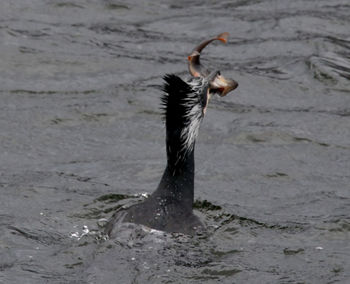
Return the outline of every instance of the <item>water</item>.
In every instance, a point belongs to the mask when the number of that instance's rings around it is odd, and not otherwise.
[[[2,2],[0,13],[0,148],[0,254],[0,283],[217,283],[348,283],[350,276],[350,222],[349,218],[350,160],[350,6],[348,1],[177,1],[59,1],[20,0]],[[118,238],[106,241],[100,227],[118,205],[136,201],[133,197],[154,191],[165,165],[164,130],[159,109],[161,77],[168,72],[186,76],[186,56],[199,41],[226,31],[231,33],[228,45],[212,44],[204,51],[203,62],[221,70],[224,76],[238,80],[240,87],[228,96],[211,102],[196,145],[196,213],[209,227],[209,235],[192,238],[145,231],[138,227],[126,226]]]

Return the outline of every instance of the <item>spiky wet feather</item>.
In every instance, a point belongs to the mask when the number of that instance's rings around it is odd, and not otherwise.
[[[204,115],[203,111],[207,100],[207,86],[208,84],[204,78],[193,78],[187,82],[184,81],[176,75],[166,75],[164,78],[165,82],[164,89],[164,94],[162,98],[162,103],[164,111],[164,116],[166,124],[167,138],[167,146],[168,164],[176,169],[181,167],[181,164],[187,156],[194,148],[195,140],[198,134],[199,127]]]

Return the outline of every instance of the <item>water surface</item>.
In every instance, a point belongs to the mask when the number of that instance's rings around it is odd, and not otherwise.
[[[346,0],[322,1],[133,1],[87,1],[30,0],[2,2],[0,13],[0,197],[0,283],[265,283],[348,283],[350,268],[349,236],[350,132],[350,5]],[[165,166],[164,128],[159,109],[162,79],[166,73],[187,74],[186,57],[196,43],[225,31],[231,34],[228,45],[216,43],[208,47],[203,54],[203,62],[221,70],[224,75],[239,81],[239,88],[228,96],[211,102],[196,145],[196,212],[208,226],[210,235],[193,238],[179,235],[171,236],[126,226],[118,239],[105,240],[100,227],[118,205],[134,201],[133,196],[153,192]]]

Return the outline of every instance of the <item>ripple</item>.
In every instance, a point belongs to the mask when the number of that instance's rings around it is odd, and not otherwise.
[[[54,6],[59,7],[75,8],[81,8],[81,9],[85,7],[76,3],[70,2],[62,2],[60,3],[55,3]]]
[[[13,232],[13,234],[17,234],[29,239],[37,241],[39,243],[47,245],[56,244],[54,243],[58,244],[62,243],[62,240],[67,238],[65,236],[55,232],[48,232],[44,230],[34,230],[25,228],[21,228],[13,226],[9,226],[9,227]]]
[[[335,84],[336,83],[343,78],[350,80],[350,53],[342,53],[328,52],[321,56],[312,56],[309,61],[310,68],[313,73],[315,78],[322,82],[327,83],[331,83]]]
[[[279,145],[299,143],[309,143],[324,147],[329,147],[330,145],[326,143],[317,141],[306,137],[295,136],[292,134],[283,132],[275,131],[266,131],[262,132],[243,132],[239,134],[236,138],[237,143],[241,144],[252,143],[263,143],[275,145]]]

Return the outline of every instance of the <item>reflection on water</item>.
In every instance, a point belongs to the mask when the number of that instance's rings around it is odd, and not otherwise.
[[[182,1],[141,2],[137,1],[47,1],[32,0],[2,2],[0,13],[0,91],[1,97],[0,110],[0,195],[0,283],[114,283],[117,278],[120,283],[211,283],[219,281],[226,283],[345,283],[350,276],[349,258],[350,110],[350,58],[349,5],[347,1]],[[196,145],[196,214],[207,224],[208,233],[191,238],[180,234],[171,235],[138,226],[122,224],[117,238],[108,239],[102,233],[105,222],[118,208],[137,202],[157,186],[165,164],[164,130],[159,109],[162,78],[167,72],[187,76],[186,58],[195,43],[224,31],[231,33],[228,45],[212,44],[203,53],[203,64],[220,69],[225,76],[237,80],[241,86],[229,96],[211,101]]]

